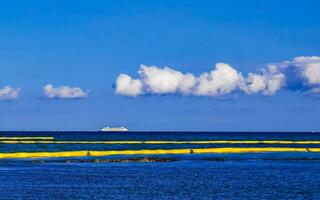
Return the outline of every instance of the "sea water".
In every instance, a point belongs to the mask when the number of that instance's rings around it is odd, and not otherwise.
[[[129,162],[123,163],[63,162],[59,159],[46,158],[44,162],[32,162],[34,159],[8,159],[0,160],[0,199],[137,199],[320,199],[320,153],[309,152],[297,153],[288,152],[280,153],[226,154],[199,154],[177,155],[163,155],[159,157],[174,158],[175,162]],[[211,133],[181,132],[139,132],[117,133],[83,132],[1,132],[0,137],[51,136],[56,141],[168,141],[241,140],[279,140],[302,141],[320,141],[320,133]],[[275,147],[273,146],[311,148],[320,146],[316,144],[281,144],[152,144],[67,144],[0,144],[0,152],[25,152],[89,150],[136,149],[202,148],[223,147],[227,146],[254,147]]]

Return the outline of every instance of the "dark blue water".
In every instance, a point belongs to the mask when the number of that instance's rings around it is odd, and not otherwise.
[[[9,136],[15,137],[34,136],[50,136],[55,137],[56,140],[192,140],[258,140],[320,140],[320,133],[314,132],[258,132],[146,132],[148,131],[140,132],[64,132],[0,132],[0,137]]]
[[[105,199],[252,199],[320,199],[320,156],[316,153],[260,153],[258,154],[217,154],[195,155],[162,155],[161,157],[175,158],[175,162],[133,163],[65,163],[58,159],[45,159],[46,163],[34,163],[29,160],[0,160],[0,199]],[[56,133],[52,132],[40,133],[25,133],[11,132],[9,133],[1,133],[0,136],[53,136],[57,140],[184,140],[320,140],[320,134],[316,133],[106,133],[88,132]],[[6,145],[0,144],[0,151],[5,152],[9,151],[14,152],[23,150],[28,151],[55,151],[63,148],[71,150],[76,149],[136,149],[155,148],[154,145],[68,145],[53,146],[41,144],[24,145],[16,144]],[[172,145],[165,145],[161,148],[172,148]],[[179,145],[174,148],[184,148],[186,145]],[[200,144],[199,148],[206,147]]]
[[[302,140],[316,140],[320,141],[320,133],[257,133],[253,132],[247,133],[244,132],[240,133],[236,133],[232,132],[228,133],[224,132],[220,133],[216,132],[203,132],[199,133],[195,132],[128,132],[114,133],[92,132],[0,132],[0,137],[15,137],[38,136],[47,136],[54,137],[58,141],[121,141],[136,140],[140,141],[155,140],[191,141],[200,140],[295,140],[299,141]],[[231,147],[244,147],[248,146],[253,147],[302,147],[320,147],[320,145],[306,145],[292,144],[288,145],[266,144],[256,144],[254,145],[240,144],[165,144],[98,144],[21,144],[1,144],[0,152],[18,152],[47,151],[61,151],[84,150],[112,150],[135,149],[166,149],[189,148]]]
[[[228,161],[224,162],[206,161],[180,161],[167,163],[128,163],[90,164],[86,163],[76,164],[13,164],[0,167],[0,199],[115,199],[239,199],[320,199],[320,161]]]

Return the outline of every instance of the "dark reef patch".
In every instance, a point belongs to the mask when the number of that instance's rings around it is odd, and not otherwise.
[[[140,162],[172,162],[177,161],[177,159],[171,158],[150,157],[138,157],[136,158],[132,158],[114,159],[77,159],[59,160],[40,160],[42,159],[37,160],[33,160],[30,162],[35,163],[78,163],[121,163]]]

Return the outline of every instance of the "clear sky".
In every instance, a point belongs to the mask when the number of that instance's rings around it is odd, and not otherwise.
[[[14,0],[3,2],[0,9],[0,130],[96,130],[104,126],[125,126],[132,130],[185,130],[240,131],[320,131],[320,59],[320,16],[318,0],[277,0],[259,1],[255,0],[193,1],[186,0],[164,1],[121,1],[95,0],[91,1]],[[216,69],[218,79],[227,75],[217,73],[216,63],[225,62],[229,68],[237,70],[235,83],[225,85],[229,78],[223,78],[218,84],[209,74]],[[175,80],[190,72],[197,82],[185,94]],[[120,92],[115,93],[120,85],[116,82],[121,74],[126,74],[139,83],[137,87],[130,85]],[[276,63],[277,72],[269,72],[266,68],[271,63]],[[201,77],[208,82],[209,87],[200,91]],[[254,87],[248,73],[258,73]],[[294,75],[287,75],[288,67],[282,65],[294,66]],[[291,86],[291,77],[301,80],[298,85]],[[240,87],[242,75],[246,86]],[[275,89],[270,92],[269,79]],[[147,72],[151,69],[159,70],[151,74]],[[157,79],[158,72],[164,76]],[[141,63],[147,66],[140,69]],[[175,76],[169,76],[172,71]]]

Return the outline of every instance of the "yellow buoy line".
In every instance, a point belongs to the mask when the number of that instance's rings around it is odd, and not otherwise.
[[[16,140],[12,138],[10,139],[1,139],[0,137],[0,143],[5,144],[320,144],[320,141],[299,141],[277,140],[250,140],[246,141],[236,140],[219,140],[197,141],[63,141],[53,140],[53,138],[49,137],[51,140],[48,140],[42,139],[46,137],[39,137],[38,140]]]
[[[12,141],[19,140],[52,140],[55,138],[53,137],[0,137],[0,140],[14,140]]]
[[[293,148],[287,147],[281,148],[275,147],[253,148],[249,147],[241,148],[232,148],[234,147],[229,148],[223,147],[225,148],[213,148],[191,149],[166,149],[144,150],[119,150],[97,151],[90,151],[86,150],[78,151],[49,152],[24,152],[4,153],[0,153],[0,159],[28,158],[37,158],[72,157],[77,157],[94,156],[92,157],[101,156],[124,155],[152,155],[175,154],[208,154],[213,153],[211,154],[232,153],[257,153],[280,152],[320,152],[320,148]]]

